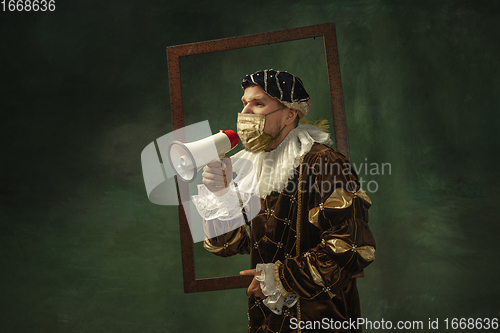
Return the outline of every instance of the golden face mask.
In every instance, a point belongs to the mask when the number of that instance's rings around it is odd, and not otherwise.
[[[270,146],[279,135],[284,127],[281,129],[275,137],[268,134],[264,133],[265,120],[267,116],[275,112],[286,108],[286,106],[266,114],[248,114],[238,113],[237,128],[238,135],[244,147],[251,152],[254,153],[260,152]]]

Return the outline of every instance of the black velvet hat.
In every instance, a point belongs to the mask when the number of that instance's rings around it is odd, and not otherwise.
[[[298,110],[299,118],[305,117],[309,111],[311,103],[310,97],[306,91],[301,80],[294,75],[285,71],[279,71],[272,69],[259,71],[245,77],[242,82],[242,86],[244,89],[247,85],[254,84],[259,86],[270,96],[277,99],[287,107]]]

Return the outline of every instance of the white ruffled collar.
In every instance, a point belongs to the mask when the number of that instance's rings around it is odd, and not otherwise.
[[[329,146],[333,144],[329,134],[321,130],[315,126],[299,123],[275,149],[269,152],[262,151],[257,153],[253,153],[243,150],[232,156],[233,166],[233,170],[237,175],[235,181],[238,185],[239,191],[254,194],[264,198],[274,191],[279,192],[283,191],[288,181],[294,177],[294,168],[298,166],[300,162],[301,156],[309,152],[315,142]]]

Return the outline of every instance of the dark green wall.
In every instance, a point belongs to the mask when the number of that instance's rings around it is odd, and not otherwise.
[[[165,46],[336,21],[352,159],[353,163],[391,163],[391,175],[359,174],[367,181],[377,181],[378,189],[372,197],[371,226],[378,242],[377,259],[359,282],[363,316],[373,320],[416,320],[441,319],[457,317],[486,318],[500,317],[500,304],[498,236],[500,232],[498,212],[499,189],[500,59],[500,7],[497,1],[271,1],[111,1],[57,1],[55,13],[0,13],[0,94],[2,158],[0,196],[0,332],[244,332],[246,328],[246,298],[244,289],[192,294],[183,294],[177,208],[152,205],[146,197],[140,162],[141,150],[156,138],[171,131],[166,55]],[[213,130],[235,127],[236,114],[240,109],[240,80],[246,74],[265,67],[287,70],[300,76],[313,98],[312,118],[330,118],[322,40],[316,39],[182,59],[186,125],[208,118]],[[199,277],[232,274],[249,265],[246,257],[225,260],[209,256],[196,244]]]

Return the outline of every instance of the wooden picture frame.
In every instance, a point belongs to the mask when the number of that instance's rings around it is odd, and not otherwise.
[[[167,47],[167,52],[169,83],[173,130],[181,129],[185,126],[184,122],[180,65],[180,57],[230,50],[317,37],[323,37],[325,50],[333,118],[333,124],[336,147],[337,151],[342,152],[349,160],[350,156],[342,88],[336,36],[334,22],[297,28],[227,38],[172,46]],[[193,242],[183,205],[179,203],[179,217],[184,287],[184,293],[241,288],[247,288],[253,278],[246,276],[233,276],[196,279]],[[179,192],[188,193],[188,184],[183,182],[177,182],[179,202],[182,202]]]

